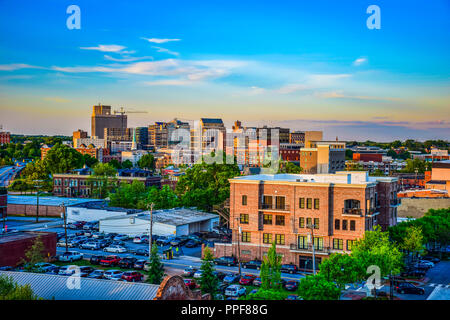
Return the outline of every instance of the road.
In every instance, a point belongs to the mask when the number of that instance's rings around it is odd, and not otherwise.
[[[22,166],[7,166],[0,168],[0,187],[7,187],[10,183],[13,177],[25,167]]]

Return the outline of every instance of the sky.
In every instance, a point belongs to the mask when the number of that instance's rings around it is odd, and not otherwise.
[[[129,126],[145,126],[155,121],[168,121],[172,119],[196,120],[202,117],[220,117],[229,126],[236,120],[241,120],[244,126],[265,125],[287,126],[294,130],[323,130],[326,139],[390,141],[397,139],[450,139],[450,4],[449,0],[294,1],[108,1],[54,0],[24,1],[0,0],[0,122],[6,130],[18,134],[70,134],[79,128],[90,132],[90,117],[93,105],[100,103],[119,109],[147,112],[128,115]],[[367,13],[367,8],[375,3],[380,9],[380,29],[369,29],[366,22],[373,12]],[[73,13],[66,9],[74,4],[80,8],[80,29],[68,29],[66,21]]]

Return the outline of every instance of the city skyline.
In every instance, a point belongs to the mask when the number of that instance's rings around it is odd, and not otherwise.
[[[391,141],[410,138],[422,140],[450,137],[449,104],[449,40],[448,1],[436,1],[432,3],[400,1],[394,4],[384,1],[376,1],[381,10],[381,30],[369,30],[366,25],[368,1],[358,1],[351,4],[323,3],[290,3],[266,4],[254,2],[218,4],[197,2],[164,4],[135,4],[77,1],[81,11],[81,30],[68,30],[66,24],[68,2],[54,3],[42,1],[18,8],[7,2],[0,3],[2,15],[0,25],[4,31],[0,45],[0,122],[6,130],[19,134],[69,134],[78,129],[89,131],[89,117],[92,105],[100,103],[111,106],[115,109],[144,110],[148,115],[129,115],[129,127],[146,126],[156,121],[167,121],[173,118],[196,120],[202,117],[222,118],[228,128],[236,120],[241,120],[245,126],[268,125],[288,127],[294,130],[323,130],[326,139]]]

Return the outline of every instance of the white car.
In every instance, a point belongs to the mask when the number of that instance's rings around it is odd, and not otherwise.
[[[83,259],[83,254],[76,251],[69,251],[59,255],[58,260],[61,261],[68,261],[70,262]]]
[[[246,288],[240,285],[231,285],[227,287],[225,291],[225,296],[234,297],[239,297],[246,294]]]
[[[68,266],[64,266],[60,267],[58,274],[59,275],[69,276],[73,275],[76,271],[76,266],[70,265],[66,265]]]
[[[421,260],[420,259],[419,264],[425,265],[429,267],[430,267],[430,268],[435,266],[433,262],[425,260]]]
[[[203,273],[203,272],[202,270],[198,270],[193,274],[193,278],[197,279],[201,278],[201,277]]]
[[[120,279],[123,273],[122,271],[118,270],[107,270],[103,275],[103,276],[105,279],[114,280]]]
[[[103,251],[107,252],[118,253],[123,253],[127,252],[127,249],[125,247],[117,245],[112,245],[103,249]]]

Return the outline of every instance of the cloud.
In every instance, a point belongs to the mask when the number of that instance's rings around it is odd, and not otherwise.
[[[195,84],[194,83],[193,81],[177,79],[168,79],[166,80],[161,80],[144,82],[145,85],[154,86],[183,86]]]
[[[125,56],[122,58],[115,58],[111,56],[107,55],[104,55],[104,59],[106,60],[118,62],[131,62],[141,60],[145,60],[149,59],[153,60],[153,57],[151,56],[137,57],[133,57]]]
[[[171,51],[165,48],[154,46],[151,47],[158,50],[156,51],[159,52],[163,52],[171,55],[178,56],[179,56],[179,53],[177,52]]]
[[[288,84],[290,85],[286,85],[274,91],[281,94],[287,94],[295,92],[300,91],[308,90],[312,88],[310,85],[302,84]]]
[[[43,69],[43,67],[28,65],[29,64],[24,64],[18,63],[20,64],[6,64],[0,65],[0,71],[13,71],[21,69]]]
[[[337,99],[339,98],[348,99],[367,100],[380,101],[399,102],[404,100],[400,98],[391,97],[373,96],[354,95],[350,95],[344,94],[340,92],[334,91],[330,91],[332,92],[316,92],[314,95],[319,98],[328,99]]]
[[[99,45],[96,47],[80,47],[80,49],[87,50],[94,50],[104,52],[119,52],[126,48],[126,47],[118,45]]]
[[[355,66],[359,66],[364,64],[368,62],[368,59],[364,57],[362,57],[357,59],[353,62],[354,67]]]
[[[141,37],[141,39],[147,40],[147,41],[152,43],[156,43],[160,44],[161,43],[165,43],[173,41],[181,41],[181,39],[171,39],[155,38],[149,38]]]

